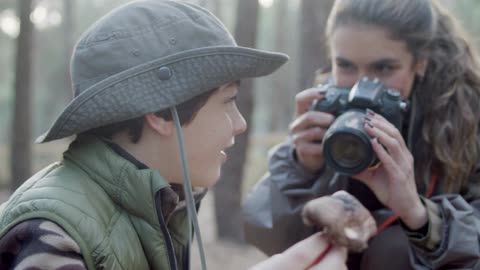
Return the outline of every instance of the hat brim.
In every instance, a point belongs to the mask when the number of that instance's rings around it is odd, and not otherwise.
[[[71,101],[45,134],[37,138],[36,143],[42,143],[63,138],[86,131],[90,129],[133,118],[149,113],[161,110],[177,105],[198,95],[228,82],[246,78],[257,77],[267,75],[273,72],[289,60],[287,55],[242,47],[223,46],[194,49],[182,52],[134,67],[105,79],[85,90]],[[159,68],[168,68],[170,74],[169,79],[159,75]]]

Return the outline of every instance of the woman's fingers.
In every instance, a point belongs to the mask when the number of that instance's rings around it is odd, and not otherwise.
[[[290,125],[289,128],[291,134],[303,130],[313,127],[322,127],[326,128],[331,125],[335,118],[333,115],[326,113],[314,111],[309,111],[297,117]]]
[[[407,166],[413,162],[413,158],[410,153],[404,141],[399,132],[384,119],[379,121],[377,118],[377,121],[366,121],[365,125],[365,129],[371,137],[375,138],[372,142],[372,146],[380,159],[384,165],[390,164],[392,167],[396,164],[402,167]],[[380,144],[381,147],[375,147],[375,144]]]
[[[377,156],[387,171],[388,172],[393,173],[399,170],[396,162],[395,161],[389,154],[382,144],[381,145],[377,137],[371,140],[371,142],[372,146]]]
[[[313,157],[322,158],[323,156],[323,144],[319,143],[309,143],[303,142],[298,144],[297,145],[296,143],[295,148],[298,154],[302,156],[309,156]]]
[[[299,131],[291,135],[292,142],[296,145],[300,144],[300,143],[304,142],[313,143],[311,142],[320,143],[326,131],[326,129],[319,127],[315,127],[308,129]]]
[[[319,93],[318,89],[312,88],[300,92],[296,97],[296,118],[289,126],[290,137],[295,150],[296,155],[300,164],[302,164],[304,168],[312,172],[316,172],[323,167],[323,145],[321,142],[326,131],[335,119],[333,115],[323,112],[309,110],[312,103],[315,100],[324,98],[324,95]]]
[[[317,88],[310,88],[299,93],[295,96],[296,106],[296,116],[298,116],[303,114],[308,111],[311,105],[314,100],[323,98],[325,96],[321,94],[320,94]]]
[[[391,123],[382,116],[382,115],[374,113],[368,109],[367,114],[367,118],[371,120],[367,122],[369,122],[374,126],[378,128],[383,131],[391,137],[395,138],[402,146],[406,148],[406,145],[404,140],[401,134],[397,128]]]

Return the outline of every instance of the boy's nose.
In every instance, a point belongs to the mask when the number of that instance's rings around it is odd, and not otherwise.
[[[237,118],[235,122],[234,123],[234,135],[238,135],[246,131],[247,127],[247,125],[246,121],[243,116],[239,113]]]

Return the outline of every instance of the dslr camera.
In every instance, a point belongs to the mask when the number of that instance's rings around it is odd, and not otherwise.
[[[378,79],[371,80],[367,78],[362,78],[351,88],[339,87],[329,83],[319,86],[319,91],[326,97],[312,102],[311,110],[330,113],[337,117],[325,134],[323,138],[323,152],[326,163],[336,171],[345,175],[353,175],[359,173],[365,169],[376,165],[378,160],[370,142],[371,137],[366,132],[364,128],[364,119],[366,115],[366,110],[369,109],[383,116],[398,129],[401,129],[403,121],[404,115],[408,108],[408,103],[403,101],[399,91],[395,89],[386,88]]]

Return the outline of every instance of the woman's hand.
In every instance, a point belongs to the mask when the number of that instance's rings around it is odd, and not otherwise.
[[[302,91],[296,95],[296,119],[291,123],[289,128],[290,134],[296,153],[299,163],[309,171],[313,173],[317,172],[322,168],[324,163],[323,150],[323,142],[321,142],[326,131],[331,124],[335,119],[333,115],[327,113],[315,111],[309,111],[310,106],[314,100],[323,98],[325,95],[320,94],[317,88],[312,88]]]
[[[318,264],[312,265],[320,255],[324,253],[330,245],[325,236],[321,233],[317,233],[300,242],[299,242],[282,253],[271,257],[264,261],[252,267],[250,270],[268,270],[272,269],[279,270],[300,270],[309,269],[314,270],[347,269],[345,263],[347,255],[346,248],[333,246]]]
[[[374,169],[368,169],[353,177],[365,183],[375,194],[382,203],[392,209],[395,214],[398,215],[407,226],[412,229],[417,229],[423,226],[428,220],[426,209],[421,202],[417,192],[414,173],[413,157],[406,145],[398,129],[391,124],[382,116],[371,111],[367,111],[367,116],[365,119],[365,131],[372,137],[371,144],[376,154],[380,161],[380,165]]]

